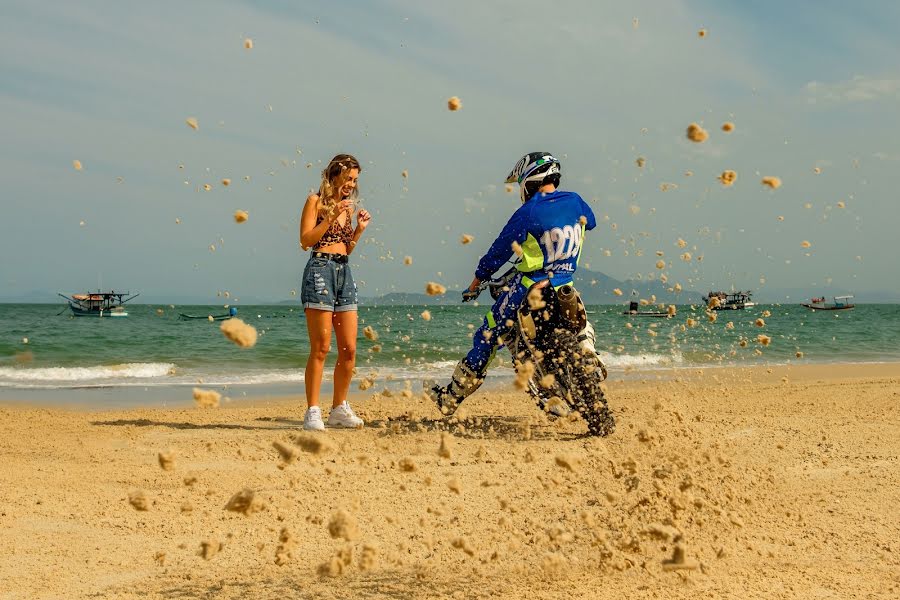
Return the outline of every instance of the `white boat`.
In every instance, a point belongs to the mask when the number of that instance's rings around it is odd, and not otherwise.
[[[849,310],[854,308],[856,305],[848,301],[854,297],[851,295],[833,296],[833,302],[827,302],[824,296],[811,299],[808,303],[801,303],[801,306],[814,310]]]

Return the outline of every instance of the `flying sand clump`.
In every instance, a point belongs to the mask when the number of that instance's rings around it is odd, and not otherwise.
[[[446,293],[446,287],[438,283],[434,282],[428,282],[425,287],[425,291],[427,295],[432,296],[442,295]]]
[[[247,221],[249,216],[247,212],[239,209],[235,211],[234,215],[234,219],[236,223],[243,223]]]
[[[213,390],[207,390],[199,388],[193,388],[193,398],[198,407],[203,408],[214,408],[218,407],[221,399],[221,394]]]
[[[704,129],[697,123],[691,123],[688,127],[686,133],[688,139],[696,143],[702,143],[708,139],[708,132]]]
[[[762,184],[772,189],[778,189],[783,184],[780,178],[776,176],[764,176],[761,180]]]
[[[252,347],[256,344],[258,335],[257,330],[251,325],[244,323],[241,319],[235,318],[231,318],[222,322],[220,329],[226,338],[242,348],[248,348]]]
[[[199,125],[198,120],[194,117],[188,117],[185,122],[190,128],[194,130],[198,130],[199,129]]]
[[[723,186],[729,187],[733,185],[736,179],[737,175],[735,171],[731,170],[724,170],[718,178]]]
[[[449,98],[447,102],[448,110],[454,112],[459,110],[462,105],[461,101],[458,97],[454,96]]]

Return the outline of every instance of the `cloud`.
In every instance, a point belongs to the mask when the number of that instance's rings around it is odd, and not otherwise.
[[[832,83],[827,83],[812,81],[806,84],[807,99],[809,103],[814,104],[821,102],[836,104],[842,104],[871,101],[886,98],[900,98],[900,79],[884,78],[874,78],[862,75],[858,75],[849,80]]]

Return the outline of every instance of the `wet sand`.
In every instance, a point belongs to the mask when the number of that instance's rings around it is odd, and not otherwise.
[[[469,398],[455,421],[445,420],[420,396],[358,394],[352,402],[368,426],[360,431],[328,431],[313,440],[303,434],[301,396],[238,401],[213,409],[64,410],[7,403],[0,411],[0,598],[315,598],[490,598],[894,598],[900,589],[900,364],[806,366],[666,372],[663,378],[609,383],[608,396],[619,423],[615,434],[606,439],[587,438],[580,420],[547,421],[522,393],[505,386]]]

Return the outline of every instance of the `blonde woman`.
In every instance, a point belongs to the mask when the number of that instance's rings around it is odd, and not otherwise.
[[[337,341],[338,356],[334,371],[334,390],[332,406],[328,419],[328,426],[358,428],[364,425],[363,420],[356,416],[346,400],[355,364],[356,342],[358,333],[357,288],[353,280],[348,259],[372,218],[365,209],[356,210],[358,178],[361,170],[358,160],[349,154],[339,154],[332,159],[322,173],[322,179],[318,193],[310,194],[303,209],[300,224],[300,247],[312,250],[303,274],[301,298],[304,307],[310,344],[310,352],[305,371],[305,387],[308,406],[304,420],[304,430],[320,431],[325,429],[319,402],[324,363],[328,354],[333,330]],[[352,223],[355,212],[356,227]]]

